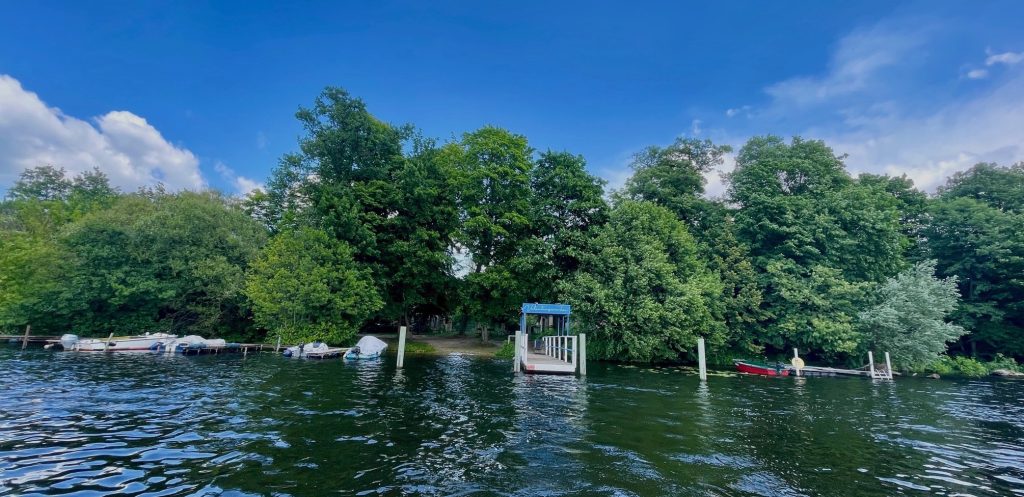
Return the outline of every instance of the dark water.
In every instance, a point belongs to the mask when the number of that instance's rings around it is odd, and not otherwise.
[[[890,496],[897,495],[1024,496],[1024,382],[900,379],[893,383],[873,383],[867,379],[712,377],[705,388],[692,375],[676,371],[593,365],[589,378],[512,375],[508,362],[461,357],[409,358],[405,371],[396,371],[393,363],[298,362],[271,356],[168,357],[28,351],[0,347],[0,495],[530,495]]]

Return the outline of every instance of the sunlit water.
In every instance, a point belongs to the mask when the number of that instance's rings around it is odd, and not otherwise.
[[[935,381],[903,377],[892,383],[840,378],[713,377],[702,387],[694,375],[671,369],[649,369],[591,364],[589,377],[514,376],[507,361],[461,357],[408,358],[405,371],[397,371],[392,361],[356,363],[295,361],[270,355],[189,357],[48,352],[0,347],[0,495],[361,495],[856,496],[927,495],[1024,496],[1024,381]]]

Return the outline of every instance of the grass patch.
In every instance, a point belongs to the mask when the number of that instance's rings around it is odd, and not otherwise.
[[[406,341],[405,352],[408,355],[426,355],[435,354],[437,351],[433,345],[424,342]]]

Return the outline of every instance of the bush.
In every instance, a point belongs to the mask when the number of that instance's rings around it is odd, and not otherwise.
[[[513,342],[507,342],[502,345],[502,347],[495,353],[495,357],[503,359],[514,359],[515,348]]]
[[[943,356],[917,372],[934,373],[942,375],[958,375],[975,378],[988,375],[992,370],[1006,367],[1007,360],[1015,366],[1016,366],[1012,359],[1002,358],[1002,362],[984,363],[975,359],[967,357],[959,357]]]

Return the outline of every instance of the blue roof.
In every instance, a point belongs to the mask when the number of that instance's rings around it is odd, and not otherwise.
[[[551,304],[529,303],[524,303],[522,306],[522,313],[527,314],[562,315],[570,315],[571,310],[571,306],[566,304]]]

